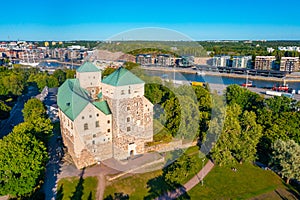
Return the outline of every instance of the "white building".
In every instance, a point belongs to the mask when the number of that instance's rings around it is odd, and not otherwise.
[[[251,67],[252,57],[253,56],[234,56],[232,60],[232,67],[235,68],[249,68]]]
[[[230,60],[230,56],[214,56],[213,59],[213,66],[220,67],[228,67],[229,65]]]

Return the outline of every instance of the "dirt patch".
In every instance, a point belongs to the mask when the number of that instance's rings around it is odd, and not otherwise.
[[[280,200],[284,199],[289,200],[298,200],[300,197],[299,195],[294,193],[293,191],[289,191],[288,189],[284,188],[280,188],[273,191],[257,196],[249,199],[250,200]]]

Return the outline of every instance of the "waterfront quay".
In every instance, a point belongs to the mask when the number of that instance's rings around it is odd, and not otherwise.
[[[241,78],[246,80],[247,76],[252,80],[270,81],[277,82],[282,81],[283,79],[287,82],[300,82],[300,76],[298,75],[292,75],[284,73],[284,76],[275,76],[269,75],[271,76],[266,76],[267,71],[263,73],[264,75],[259,75],[258,70],[255,74],[253,70],[244,73],[235,73],[232,71],[227,71],[222,68],[221,70],[217,70],[216,68],[207,71],[205,70],[201,70],[204,68],[188,68],[168,67],[148,66],[141,66],[143,69],[155,71],[171,72],[175,72],[191,74],[197,74],[199,71],[206,75],[213,76],[218,76],[232,78]],[[267,73],[271,74],[274,72],[269,72]],[[208,69],[210,68],[205,68]]]

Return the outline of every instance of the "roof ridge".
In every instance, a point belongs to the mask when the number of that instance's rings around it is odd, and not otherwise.
[[[117,75],[117,85],[119,82],[119,80],[122,66],[120,67],[119,67]]]

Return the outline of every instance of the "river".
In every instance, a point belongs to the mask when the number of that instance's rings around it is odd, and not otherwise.
[[[236,84],[240,85],[246,82],[245,78],[240,78],[224,77],[218,76],[204,75],[200,75],[188,73],[179,72],[175,72],[175,79],[178,80],[191,81],[204,82],[211,83],[228,85],[232,84]],[[271,81],[267,80],[252,80],[250,75],[249,78],[255,86],[261,88],[272,87],[276,84],[281,84],[283,83],[282,79],[278,78],[278,82]],[[157,76],[172,79],[174,79],[174,72],[159,71],[149,70],[145,70],[145,73],[150,76]],[[289,87],[295,90],[300,90],[300,83],[298,82],[291,82],[287,84],[289,85]]]

